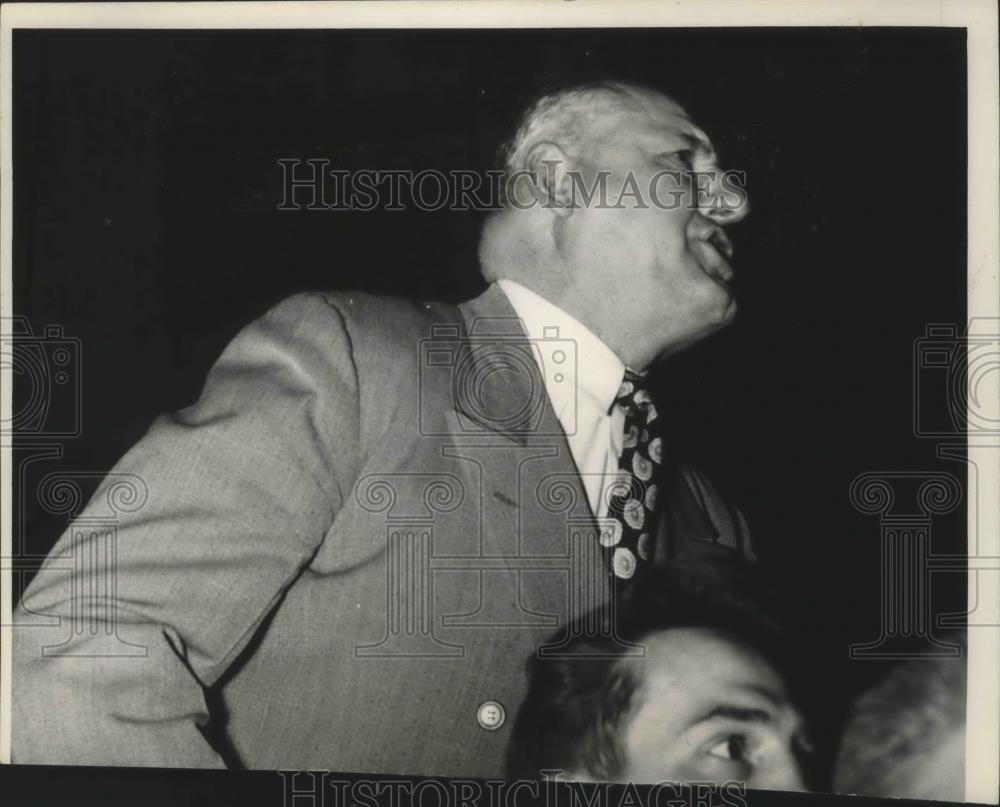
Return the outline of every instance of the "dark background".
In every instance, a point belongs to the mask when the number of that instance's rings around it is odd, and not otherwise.
[[[482,289],[475,256],[481,213],[281,211],[281,158],[325,157],[340,168],[484,169],[540,80],[607,75],[648,83],[675,96],[714,138],[725,165],[747,171],[752,213],[733,233],[741,314],[733,327],[671,362],[661,376],[664,405],[677,427],[676,442],[748,515],[762,564],[789,603],[786,613],[804,632],[801,654],[817,661],[823,720],[836,725],[845,697],[885,669],[879,663],[847,662],[847,644],[879,638],[880,531],[877,517],[858,513],[849,502],[850,482],[863,471],[946,471],[965,479],[965,463],[936,459],[934,442],[914,436],[914,343],[931,323],[965,323],[966,155],[965,33],[960,29],[210,32],[14,31],[14,308],[38,333],[55,323],[81,344],[82,433],[61,443],[64,455],[37,468],[106,472],[160,412],[194,402],[208,368],[238,329],[289,293],[316,288],[353,288],[427,298],[465,299]],[[27,574],[66,524],[39,505],[24,472],[14,532]],[[934,551],[965,552],[964,504],[955,516],[934,521]],[[934,611],[964,609],[964,574],[934,576]]]

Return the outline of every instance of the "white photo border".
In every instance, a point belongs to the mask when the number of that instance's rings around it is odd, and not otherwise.
[[[1000,319],[1000,185],[998,75],[997,5],[991,0],[885,0],[876,4],[862,0],[684,0],[664,4],[651,0],[476,0],[345,0],[341,2],[50,3],[6,3],[0,11],[0,318],[6,328],[12,316],[12,158],[11,154],[12,32],[14,28],[211,29],[477,28],[750,27],[872,26],[965,28],[967,33],[968,119],[968,239],[967,266],[968,318]],[[1000,635],[1000,528],[997,501],[1000,484],[1000,447],[996,440],[968,435],[969,482],[978,481],[977,496],[969,495],[968,523],[970,540],[969,609],[985,616],[969,634],[966,761],[966,801],[997,803],[1000,793]],[[0,453],[0,562],[0,762],[10,762],[12,568],[11,506],[13,501],[11,446],[5,442]],[[1000,373],[993,372],[978,385],[979,416],[993,422],[1000,420]],[[4,366],[0,375],[0,422],[11,421],[11,367]]]

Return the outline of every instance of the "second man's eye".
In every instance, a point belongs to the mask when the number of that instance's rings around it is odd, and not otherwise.
[[[712,746],[708,751],[709,755],[719,758],[732,761],[744,761],[747,757],[747,740],[743,735],[737,734],[729,735],[721,741]]]

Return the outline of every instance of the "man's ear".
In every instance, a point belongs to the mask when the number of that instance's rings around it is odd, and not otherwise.
[[[526,157],[526,169],[531,177],[536,197],[546,209],[552,209],[559,217],[565,217],[571,214],[573,207],[573,188],[570,173],[572,162],[562,149],[554,143],[546,141],[537,144],[531,148]]]

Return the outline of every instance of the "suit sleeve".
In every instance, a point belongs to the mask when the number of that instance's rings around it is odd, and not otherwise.
[[[145,437],[125,455],[59,541],[14,612],[12,761],[31,763],[221,767],[224,763],[198,730],[209,717],[204,693],[227,669],[317,550],[353,483],[360,455],[358,385],[350,337],[338,310],[321,295],[299,295],[284,301],[236,336],[211,370],[195,405],[155,422]],[[142,504],[118,515],[114,530],[97,529],[122,478],[137,487]]]

